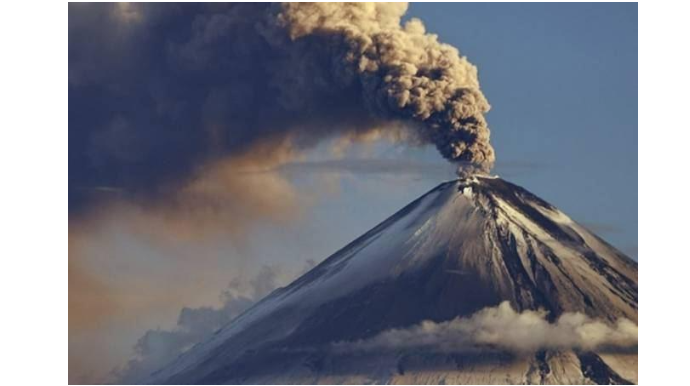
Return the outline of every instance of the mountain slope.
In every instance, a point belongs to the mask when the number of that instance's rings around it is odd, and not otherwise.
[[[439,185],[339,251],[288,286],[272,293],[204,343],[197,345],[173,363],[153,375],[149,382],[192,383],[497,383],[623,383],[637,380],[637,353],[596,353],[567,350],[543,350],[529,355],[490,350],[470,354],[427,351],[380,353],[332,352],[333,343],[366,340],[388,330],[411,327],[425,320],[442,322],[466,316],[508,300],[516,311],[543,309],[552,322],[564,313],[580,312],[598,320],[612,323],[622,318],[637,321],[637,264],[547,203],[523,189],[498,178],[474,177]]]

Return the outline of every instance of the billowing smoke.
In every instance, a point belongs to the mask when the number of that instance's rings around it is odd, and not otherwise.
[[[360,98],[369,114],[386,119],[400,119],[413,122],[421,129],[420,136],[435,145],[444,157],[452,161],[464,161],[472,165],[490,167],[494,160],[494,153],[489,141],[489,132],[484,115],[490,107],[479,88],[476,68],[457,52],[454,47],[438,42],[436,35],[427,34],[421,20],[413,19],[401,26],[399,21],[407,8],[406,4],[376,3],[315,3],[309,4],[289,3],[276,10],[275,25],[287,29],[289,40],[277,39],[278,47],[294,47],[306,53],[314,51],[330,53],[330,76],[334,83],[332,87],[344,89],[354,88],[361,94]]]
[[[530,353],[546,349],[601,350],[636,350],[638,339],[638,326],[628,319],[620,319],[614,324],[594,319],[580,313],[563,313],[553,324],[547,320],[545,312],[528,310],[521,312],[516,312],[507,301],[496,307],[486,308],[467,318],[457,318],[447,322],[437,323],[426,321],[410,328],[389,330],[369,339],[352,342],[342,342],[335,345],[338,350],[362,350],[366,351],[385,350],[418,349],[425,348],[446,352],[460,352],[486,348],[504,350],[517,353]]]
[[[420,19],[400,24],[408,5],[388,3],[294,3],[286,4],[69,4],[69,122],[70,212],[86,208],[93,198],[93,189],[115,189],[137,198],[165,198],[217,160],[235,156],[250,159],[257,147],[272,150],[256,156],[261,164],[283,161],[327,138],[371,138],[364,134],[379,130],[399,139],[434,144],[446,159],[475,168],[488,169],[495,160],[484,115],[490,108],[479,87],[476,68],[453,47],[439,42],[436,35],[427,33]]]

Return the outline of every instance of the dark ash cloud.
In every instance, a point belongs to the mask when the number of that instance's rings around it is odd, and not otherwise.
[[[494,156],[484,115],[490,107],[479,88],[476,68],[450,46],[439,42],[417,19],[400,24],[407,5],[386,3],[246,4],[108,4],[69,4],[69,148],[70,209],[72,213],[88,208],[94,198],[85,188],[102,186],[125,190],[138,199],[166,197],[193,177],[203,173],[207,165],[225,157],[251,157],[257,145],[272,150],[257,157],[277,162],[326,138],[356,135],[378,130],[387,131],[401,122],[412,132],[404,136],[435,145],[446,159],[486,168],[493,163]]]

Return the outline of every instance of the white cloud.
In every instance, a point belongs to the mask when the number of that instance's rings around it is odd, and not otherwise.
[[[615,323],[609,323],[591,318],[581,313],[563,313],[553,324],[546,319],[547,312],[528,310],[516,313],[507,301],[496,307],[486,308],[467,318],[457,318],[450,321],[438,323],[427,321],[406,329],[394,329],[383,332],[369,339],[352,342],[342,342],[335,344],[338,350],[361,350],[370,351],[428,347],[441,351],[465,351],[484,347],[501,349],[516,352],[532,352],[542,349],[567,349],[590,350],[633,349],[637,346],[638,329],[636,324],[627,319],[620,319]]]

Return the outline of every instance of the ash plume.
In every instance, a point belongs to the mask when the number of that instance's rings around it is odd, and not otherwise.
[[[137,198],[164,198],[221,158],[248,157],[255,148],[275,144],[270,160],[284,159],[325,139],[342,137],[363,138],[371,131],[395,132],[403,124],[406,134],[393,136],[408,141],[434,144],[446,159],[486,171],[495,159],[484,114],[490,107],[479,87],[476,68],[453,47],[439,42],[436,35],[427,33],[421,21],[416,19],[400,24],[408,5],[387,3],[294,3],[286,4],[69,4],[69,124],[70,212],[88,209],[93,196],[86,193],[89,187],[107,187],[127,192]]]
[[[400,20],[407,7],[403,4],[377,3],[373,4],[357,3],[316,3],[308,4],[290,3],[277,13],[275,24],[286,29],[293,44],[299,46],[306,42],[306,50],[327,51],[340,60],[334,61],[331,71],[336,85],[346,88],[354,86],[361,94],[361,100],[369,112],[385,119],[399,119],[416,123],[422,138],[434,144],[445,158],[452,161],[462,161],[489,168],[495,159],[493,149],[489,142],[489,132],[484,115],[489,109],[489,104],[480,90],[476,68],[453,47],[439,42],[436,35],[426,33],[423,23],[418,19],[413,19],[401,26]],[[283,46],[291,45],[283,40]]]

